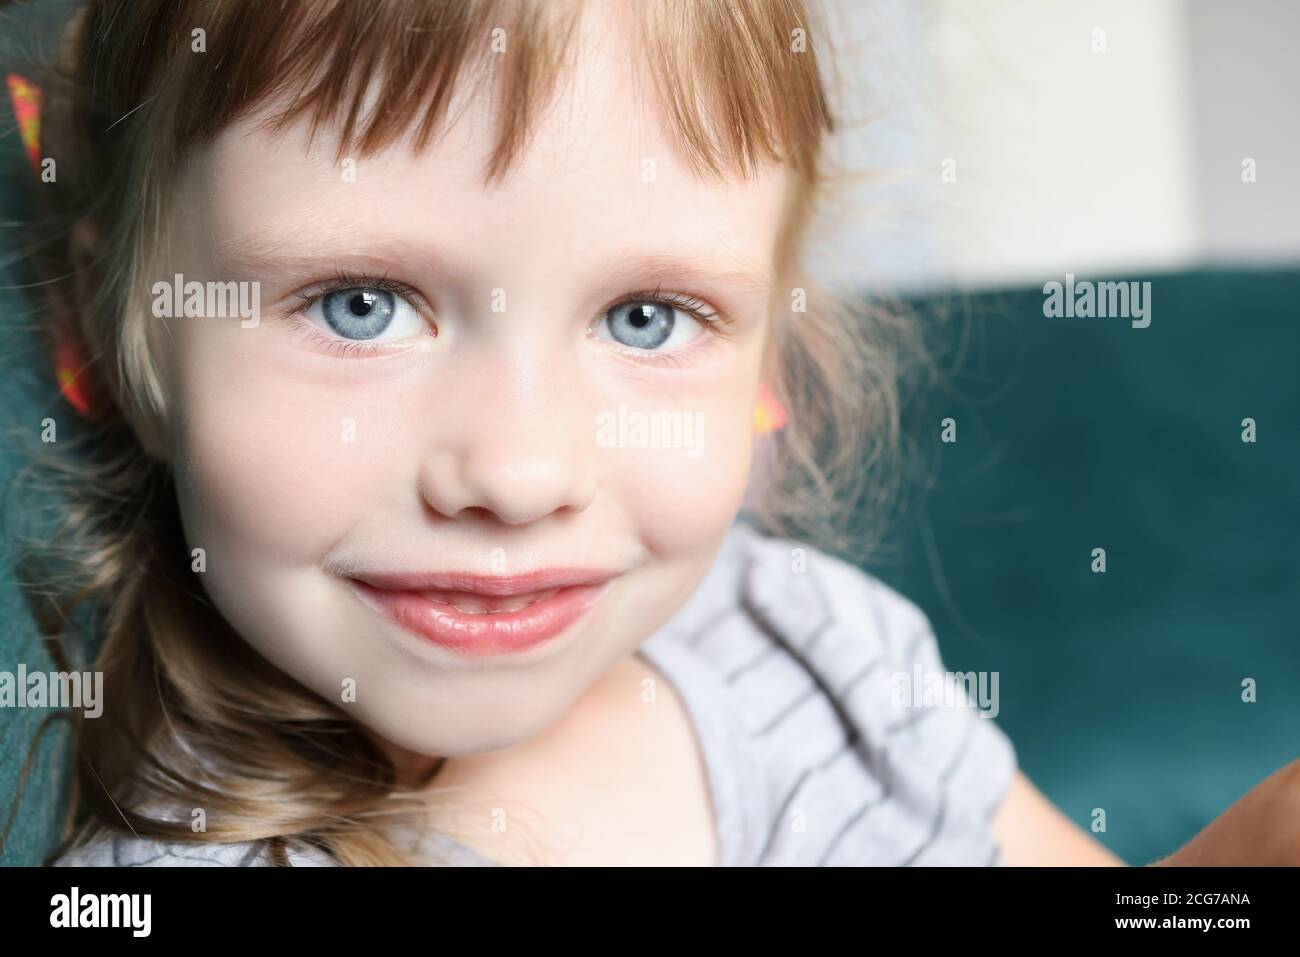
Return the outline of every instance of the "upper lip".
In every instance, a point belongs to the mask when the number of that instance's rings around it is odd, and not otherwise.
[[[614,572],[574,568],[555,568],[508,576],[490,576],[467,572],[353,572],[350,577],[378,589],[411,592],[432,591],[453,592],[503,597],[522,595],[575,586],[601,584],[616,576]]]

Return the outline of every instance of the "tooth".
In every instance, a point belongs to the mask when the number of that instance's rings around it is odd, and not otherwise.
[[[464,593],[424,592],[424,597],[428,600],[452,606],[462,613],[475,615],[516,612],[537,602],[547,600],[558,592],[559,588],[517,596],[497,597],[478,597]]]
[[[486,603],[474,598],[458,598],[456,601],[452,602],[453,606],[462,612],[468,614],[482,614],[487,610]]]

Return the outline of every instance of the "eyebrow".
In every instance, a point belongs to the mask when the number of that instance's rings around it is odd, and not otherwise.
[[[266,270],[313,270],[339,260],[370,264],[385,270],[398,266],[438,276],[450,276],[455,267],[437,247],[393,237],[357,243],[345,241],[343,237],[326,237],[305,252],[300,231],[262,230],[218,242],[215,261],[222,272],[242,276]],[[612,252],[594,267],[599,276],[620,276],[632,284],[682,281],[727,286],[746,296],[763,299],[772,293],[776,280],[772,267],[730,247],[677,242],[670,251],[627,249]]]
[[[318,268],[329,261],[343,259],[395,263],[420,263],[426,269],[435,267],[442,257],[433,255],[433,250],[401,240],[387,239],[357,243],[347,242],[344,237],[323,237],[319,243],[303,243],[301,228],[286,232],[267,228],[216,243],[215,258],[218,267],[240,275],[267,269]]]
[[[742,293],[756,297],[765,297],[771,294],[776,278],[771,267],[728,247],[707,247],[688,245],[676,245],[671,253],[626,251],[610,257],[607,264],[607,271],[642,277],[648,282],[663,277],[682,277],[689,281],[719,283],[739,289]]]

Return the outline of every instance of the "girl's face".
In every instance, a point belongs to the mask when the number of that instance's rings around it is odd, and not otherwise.
[[[506,747],[540,733],[676,611],[697,586],[741,505],[750,467],[753,411],[773,292],[771,270],[787,181],[776,166],[750,181],[698,179],[676,153],[655,99],[631,72],[638,55],[622,32],[587,21],[576,66],[505,181],[489,188],[480,181],[496,135],[488,100],[471,99],[447,135],[419,154],[403,142],[370,158],[337,163],[330,136],[309,143],[304,126],[273,136],[251,116],[190,157],[172,200],[169,259],[149,281],[257,283],[257,318],[171,318],[159,339],[172,398],[171,455],[189,547],[203,550],[202,582],[221,613],[263,656],[324,698],[338,702],[390,746],[427,755],[458,755]]]

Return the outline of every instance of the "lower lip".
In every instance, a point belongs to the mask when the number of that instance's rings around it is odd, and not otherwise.
[[[350,583],[372,607],[406,630],[459,654],[476,657],[522,652],[558,636],[577,622],[602,596],[610,582],[562,588],[549,597],[512,612],[472,614],[460,611],[452,605],[433,601],[412,592],[381,589],[354,580]]]

